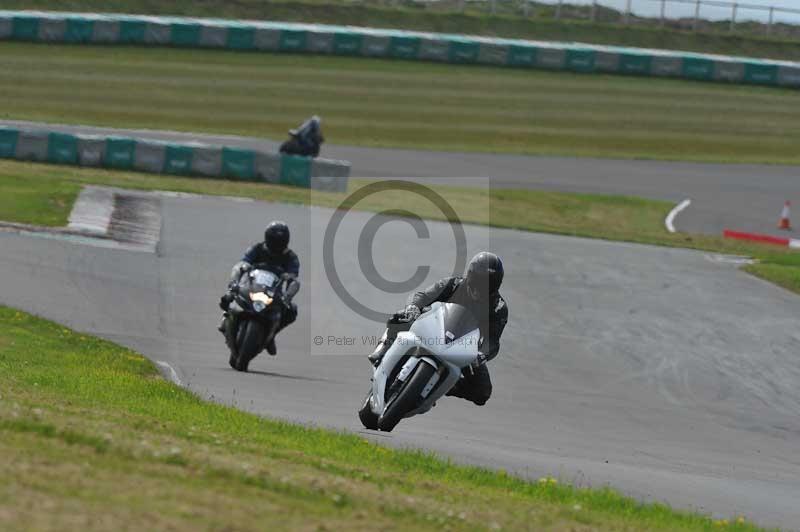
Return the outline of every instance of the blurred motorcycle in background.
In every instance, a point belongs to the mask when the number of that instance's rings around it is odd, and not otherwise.
[[[290,139],[281,144],[279,151],[286,154],[311,157],[315,157],[319,156],[321,146],[324,141],[321,129],[321,118],[316,115],[314,115],[303,123],[298,128],[289,130]]]

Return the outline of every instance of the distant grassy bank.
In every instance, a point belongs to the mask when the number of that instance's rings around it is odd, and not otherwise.
[[[388,2],[370,1],[356,4],[333,0],[286,2],[262,0],[198,0],[5,0],[2,4],[4,9],[33,9],[197,16],[206,17],[260,19],[354,25],[546,40],[571,41],[680,50],[784,59],[800,59],[800,43],[795,39],[771,38],[748,34],[700,33],[639,25],[624,26],[584,21],[558,21],[540,17],[525,18],[517,14],[504,13],[493,16],[473,10],[466,13],[441,12],[410,2],[392,2],[398,7],[390,7]],[[552,14],[552,6],[540,9],[539,14]],[[456,2],[442,2],[452,10]]]
[[[501,472],[455,465],[425,452],[391,450],[359,437],[261,418],[227,407],[206,402],[158,377],[154,365],[140,355],[121,347],[5,307],[0,307],[0,488],[0,529],[7,530],[310,530],[600,530],[715,531],[724,523],[698,515],[674,511],[663,505],[642,504],[608,489],[577,489],[548,478],[533,483]],[[759,529],[735,515],[725,522],[726,530],[749,531]]]
[[[797,90],[669,80],[338,57],[244,53],[224,51],[0,43],[0,117],[67,123],[236,134],[283,139],[287,130],[314,112],[322,116],[326,136],[330,143],[454,151],[473,151],[582,156],[764,163],[800,164],[800,108]]]

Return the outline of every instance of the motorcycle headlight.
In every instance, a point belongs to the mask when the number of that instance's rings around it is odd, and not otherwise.
[[[266,307],[272,303],[272,298],[266,294],[262,292],[256,292],[250,294],[250,298],[253,303],[253,307],[256,312],[262,312]]]

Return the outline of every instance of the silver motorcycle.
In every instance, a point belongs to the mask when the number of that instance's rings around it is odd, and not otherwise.
[[[404,319],[403,315],[395,314],[387,323],[387,328],[371,358],[379,361],[374,368],[371,387],[359,411],[360,419],[365,428],[389,432],[404,418],[425,413],[458,382],[463,369],[479,360],[480,332],[478,322],[467,308],[460,304],[436,302],[413,322]]]

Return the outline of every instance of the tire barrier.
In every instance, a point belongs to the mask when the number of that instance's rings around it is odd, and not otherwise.
[[[0,39],[26,41],[70,43],[116,44],[217,48],[248,51],[331,54],[502,66],[581,72],[681,78],[697,80],[793,87],[800,87],[800,63],[673,51],[570,43],[533,41],[344,26],[176,17],[27,11],[0,11]]]
[[[148,139],[111,136],[76,135],[45,130],[0,127],[0,158],[135,171],[148,173],[219,178],[295,186],[335,192],[346,192],[350,167],[350,162],[288,155],[197,143],[179,144]]]

